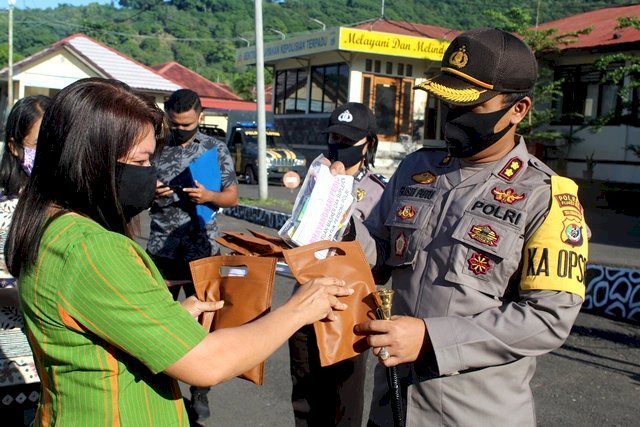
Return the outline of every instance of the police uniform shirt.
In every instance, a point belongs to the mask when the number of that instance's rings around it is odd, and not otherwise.
[[[409,379],[409,386],[405,403],[407,426],[438,425],[504,425],[535,426],[535,409],[529,383],[535,369],[535,356],[547,353],[562,345],[569,333],[584,297],[587,251],[586,226],[581,206],[577,198],[577,187],[570,179],[559,177],[528,151],[522,139],[507,156],[466,179],[461,179],[459,160],[449,157],[443,150],[421,149],[405,158],[388,184],[379,203],[364,223],[355,221],[356,235],[373,267],[382,263],[393,266],[394,314],[424,318],[433,349],[432,357],[398,367],[401,378]],[[370,416],[376,425],[393,424],[383,365],[377,367]]]
[[[363,167],[358,172],[354,177],[354,193],[356,201],[352,214],[355,217],[361,220],[365,220],[368,216],[381,197],[385,186],[385,183],[368,169]]]

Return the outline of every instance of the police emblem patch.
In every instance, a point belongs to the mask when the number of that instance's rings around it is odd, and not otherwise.
[[[413,206],[409,205],[404,205],[397,210],[396,215],[403,220],[410,219],[414,217],[416,213],[416,212]]]
[[[436,175],[429,171],[425,171],[425,172],[413,175],[412,178],[413,181],[420,184],[429,184],[433,183],[436,179]]]
[[[469,57],[466,51],[467,47],[463,45],[456,51],[450,56],[449,61],[450,64],[460,69],[465,67],[469,61]]]
[[[513,188],[509,188],[505,190],[501,190],[496,187],[491,190],[495,200],[502,203],[511,204],[522,200],[526,197],[524,193],[522,194],[517,194]]]
[[[366,193],[364,189],[360,187],[359,186],[356,190],[356,201],[358,202],[364,199]]]
[[[498,174],[501,177],[509,181],[513,180],[520,170],[521,170],[524,163],[521,159],[517,157],[512,157],[507,163]]]
[[[472,271],[476,275],[482,275],[487,274],[491,267],[491,263],[489,259],[486,255],[479,253],[475,252],[467,261],[468,265],[468,269]]]
[[[483,244],[494,247],[497,246],[500,236],[494,231],[490,225],[484,224],[486,225],[473,225],[468,233],[469,237]]]
[[[394,243],[395,249],[395,255],[398,256],[403,256],[406,250],[407,243],[407,239],[405,233],[401,232],[397,237]]]

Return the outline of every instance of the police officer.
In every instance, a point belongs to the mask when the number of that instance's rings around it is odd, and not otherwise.
[[[380,362],[376,368],[369,426],[394,425],[384,367],[397,366],[401,386],[406,426],[468,426],[473,425],[512,426],[536,426],[535,408],[529,383],[535,371],[535,357],[560,347],[566,339],[583,302],[588,249],[587,228],[577,193],[577,185],[568,178],[560,177],[528,152],[524,140],[516,134],[516,125],[526,117],[532,105],[532,92],[537,76],[537,64],[531,49],[517,37],[502,30],[483,28],[465,32],[454,39],[443,56],[441,73],[417,86],[447,104],[444,135],[449,150],[420,149],[405,158],[389,182],[380,201],[364,223],[354,220],[352,228],[372,265],[393,265],[394,315],[391,320],[372,320],[355,326],[356,333],[366,336]],[[342,165],[335,163],[331,169],[340,174]]]
[[[327,367],[321,367],[313,326],[310,325],[299,330],[289,341],[291,375],[293,384],[292,401],[296,426],[360,426],[362,422],[364,399],[364,385],[366,370],[367,351],[355,357]],[[354,193],[356,201],[352,214],[360,220],[365,220],[381,196],[385,185],[381,178],[372,173],[377,146],[376,123],[374,114],[362,103],[350,102],[336,108],[330,117],[329,126],[322,132],[328,134],[328,150],[327,157],[332,161],[341,161],[345,166],[347,174],[354,176]]]

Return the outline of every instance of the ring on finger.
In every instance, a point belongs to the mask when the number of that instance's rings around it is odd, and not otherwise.
[[[391,356],[386,348],[387,347],[381,347],[380,352],[379,350],[378,356],[381,360],[385,361],[386,360]]]

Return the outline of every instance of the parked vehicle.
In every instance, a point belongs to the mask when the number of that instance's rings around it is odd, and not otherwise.
[[[248,184],[253,184],[257,182],[258,174],[258,130],[255,122],[239,122],[230,128],[227,139],[228,148],[234,160],[236,174]],[[281,180],[284,174],[289,171],[295,171],[303,179],[306,174],[306,158],[302,153],[291,148],[283,141],[280,132],[269,122],[266,126],[266,164],[268,180]]]

